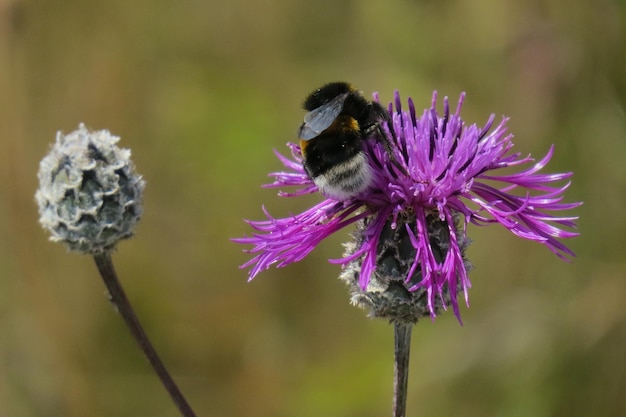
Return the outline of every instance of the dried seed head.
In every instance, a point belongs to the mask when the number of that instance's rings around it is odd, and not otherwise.
[[[130,150],[117,148],[116,144],[120,138],[105,130],[91,132],[81,123],[78,130],[66,135],[58,131],[55,143],[50,151],[41,161],[38,175],[39,187],[35,195],[39,208],[41,225],[51,233],[50,240],[64,242],[70,250],[90,254],[97,254],[113,250],[119,240],[131,237],[142,212],[142,194],[145,184],[140,175],[136,173],[130,157]]]

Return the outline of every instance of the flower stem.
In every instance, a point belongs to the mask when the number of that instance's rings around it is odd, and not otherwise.
[[[196,415],[166,369],[149,339],[145,333],[118,279],[113,264],[110,253],[104,253],[102,254],[94,255],[94,260],[108,290],[111,300],[117,309],[151,365],[182,415],[185,417],[195,417]]]
[[[397,321],[394,324],[394,390],[393,413],[393,417],[405,417],[406,413],[406,407],[408,380],[409,359],[410,353],[411,334],[413,323]]]

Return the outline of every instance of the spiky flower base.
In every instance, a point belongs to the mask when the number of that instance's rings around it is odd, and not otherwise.
[[[413,236],[417,235],[415,214],[407,213],[404,217],[400,217],[394,222],[392,218],[385,223],[377,247],[376,267],[365,289],[358,283],[361,271],[362,258],[355,259],[345,267],[339,278],[348,285],[353,304],[369,311],[369,316],[385,318],[394,323],[416,323],[420,318],[430,316],[432,312],[428,304],[429,297],[428,288],[418,286],[423,278],[421,265],[414,265],[417,251],[412,242],[407,227],[413,231]],[[447,223],[440,220],[436,213],[427,215],[428,234],[433,255],[437,264],[443,264],[450,244],[450,231]],[[348,257],[362,246],[369,218],[358,221],[356,230],[353,234],[353,240],[345,244],[346,250],[345,256]],[[466,271],[469,272],[472,267],[470,262],[465,257],[465,251],[470,242],[459,230],[458,223],[459,216],[455,214],[454,220],[457,239]],[[445,283],[440,296],[435,299],[435,313],[449,305],[452,297]],[[457,280],[457,286],[454,290],[456,294],[463,290],[460,280]]]

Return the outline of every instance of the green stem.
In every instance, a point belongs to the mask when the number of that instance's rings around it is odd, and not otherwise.
[[[96,264],[110,295],[111,300],[116,307],[146,357],[182,415],[185,417],[197,417],[163,364],[152,344],[143,329],[119,281],[113,265],[111,257],[109,253],[98,254],[93,256]]]

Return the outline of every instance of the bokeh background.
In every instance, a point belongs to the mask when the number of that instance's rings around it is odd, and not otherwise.
[[[121,243],[114,259],[123,283],[153,341],[199,416],[368,417],[391,415],[393,328],[383,321],[372,321],[350,304],[337,267],[325,261],[340,256],[348,230],[328,240],[300,264],[266,272],[250,283],[238,266],[249,258],[230,239],[250,232],[243,220],[262,218],[261,204],[280,217],[314,204],[320,198],[278,199],[275,190],[261,189],[268,172],[281,168],[272,149],[284,150],[302,119],[300,102],[311,90],[330,80],[350,80],[368,95],[377,90],[386,103],[396,89],[414,98],[418,108],[428,107],[433,89],[453,100],[466,90],[464,120],[482,124],[491,113],[508,115],[518,151],[543,156],[554,142],[557,151],[548,172],[576,172],[566,200],[586,202],[577,212],[581,237],[567,242],[579,256],[570,264],[561,261],[539,244],[523,241],[499,227],[471,228],[471,308],[462,307],[463,327],[449,311],[414,328],[407,416],[623,416],[626,411],[626,215],[626,6],[624,0],[444,1],[252,1],[0,0],[0,417],[77,417],[172,416],[178,414],[109,302],[92,260],[50,243],[38,224],[34,198],[38,165],[58,131],[71,132],[83,121],[92,129],[105,128],[122,137],[121,146],[131,148],[137,168],[146,180],[145,214],[134,239]]]

